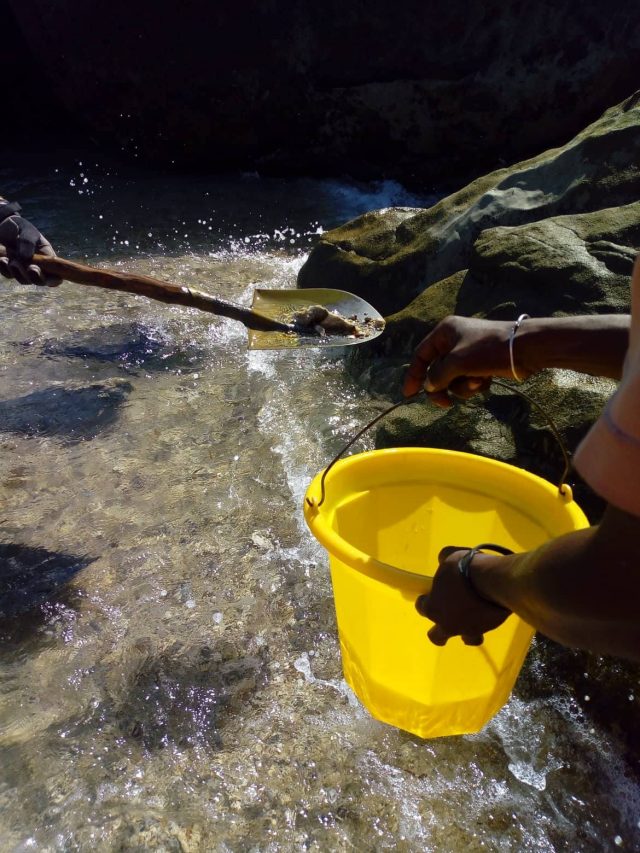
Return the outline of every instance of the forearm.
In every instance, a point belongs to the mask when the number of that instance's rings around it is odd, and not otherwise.
[[[516,364],[523,365],[529,372],[536,372],[545,368],[563,368],[594,375],[609,377],[616,379],[620,378],[629,340],[630,315],[595,315],[560,318],[532,318],[523,322],[514,340],[514,359]]]
[[[512,557],[500,558],[484,555],[476,557],[472,568],[473,583],[481,594],[513,611],[539,631],[562,643],[602,653],[640,660],[640,553],[638,549],[640,520],[609,506],[601,525],[557,538],[534,551]]]

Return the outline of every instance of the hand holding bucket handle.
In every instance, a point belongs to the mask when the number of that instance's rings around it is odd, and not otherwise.
[[[416,608],[419,614],[436,623],[428,632],[428,637],[435,645],[444,646],[451,637],[460,635],[466,645],[482,645],[484,633],[497,627],[510,615],[511,611],[494,602],[479,592],[470,575],[471,561],[484,551],[489,550],[504,556],[512,554],[512,550],[490,543],[486,543],[470,548],[449,545],[439,552],[439,566],[430,592],[419,597],[416,601]]]

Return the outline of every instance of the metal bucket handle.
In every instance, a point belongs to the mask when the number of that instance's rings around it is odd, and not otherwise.
[[[564,468],[558,483],[558,493],[564,496],[571,491],[566,481],[571,465],[569,453],[563,440],[553,420],[546,410],[528,394],[518,388],[496,379],[492,379],[492,384],[497,385],[517,394],[526,400],[542,414],[558,443],[562,452],[564,461]],[[308,505],[318,508],[322,505],[325,499],[325,480],[329,471],[351,446],[366,432],[383,418],[398,408],[414,401],[424,393],[422,388],[419,392],[389,407],[378,415],[362,428],[340,451],[324,469],[321,479],[321,497],[317,503],[307,496],[306,500]]]

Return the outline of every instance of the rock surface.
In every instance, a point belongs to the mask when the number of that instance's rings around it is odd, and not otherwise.
[[[494,386],[490,394],[476,398],[470,403],[457,405],[446,411],[436,408],[424,400],[399,409],[382,422],[376,435],[376,447],[408,446],[431,447],[474,453],[519,466],[554,483],[560,483],[564,469],[563,452],[547,420],[551,419],[569,455],[577,446],[599,414],[616,385],[612,381],[584,376],[567,371],[547,371],[516,388],[523,391],[542,408],[542,412],[518,395],[517,391]],[[571,471],[567,479],[573,487],[575,498],[589,517],[595,521],[603,510],[603,502]]]
[[[417,343],[445,316],[452,313],[494,319],[512,319],[524,312],[538,316],[629,312],[629,283],[634,258],[640,248],[640,92],[606,113],[563,148],[548,151],[514,167],[487,175],[427,210],[387,210],[372,212],[326,234],[299,274],[302,287],[329,276],[334,285],[359,294],[390,315],[384,335],[350,352],[348,365],[358,380],[376,393],[398,399],[404,367]],[[520,396],[495,387],[483,410],[459,405],[445,412],[423,403],[396,410],[377,430],[376,446],[430,446],[470,451],[518,464],[553,481],[562,470],[562,454],[544,417]],[[573,450],[597,417],[615,386],[613,382],[563,371],[547,371],[519,386],[552,417],[567,448]],[[603,504],[578,481],[576,495],[591,518],[597,518]]]
[[[337,287],[356,293],[374,304],[382,313],[390,314],[403,308],[430,285],[469,267],[475,251],[475,238],[491,227],[524,225],[557,216],[600,211],[636,202],[640,194],[640,96],[639,92],[612,108],[563,147],[550,150],[507,169],[502,169],[480,178],[426,210],[392,209],[371,212],[325,234],[299,273],[299,286],[314,287],[329,280]],[[612,212],[602,224],[594,221],[594,228],[602,227],[602,234],[612,234],[618,227]],[[633,229],[628,217],[622,229]]]
[[[584,0],[578,15],[571,0],[544,0],[532,5],[513,0],[434,0],[428,3],[411,0],[400,7],[385,0],[313,3],[278,0],[263,4],[245,2],[169,4],[114,0],[105,6],[80,0],[7,0],[42,74],[40,90],[49,82],[63,104],[95,134],[140,159],[192,167],[257,169],[261,171],[387,177],[428,182],[478,173],[566,140],[607,106],[632,92],[640,59],[640,22],[633,4],[605,4]]]

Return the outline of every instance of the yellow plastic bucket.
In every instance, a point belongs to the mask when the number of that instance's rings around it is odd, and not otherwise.
[[[453,637],[444,648],[432,645],[426,635],[431,623],[415,611],[416,598],[430,589],[430,575],[437,567],[437,554],[445,545],[473,546],[488,540],[518,552],[534,548],[556,536],[589,526],[566,485],[561,495],[557,486],[514,466],[467,453],[423,448],[393,448],[354,455],[331,466],[325,481],[325,498],[320,507],[322,471],[310,484],[303,507],[310,531],[328,551],[345,679],[373,717],[424,738],[477,732],[501,708],[510,694],[535,631],[514,614],[501,627],[486,634],[484,644],[474,648]]]

